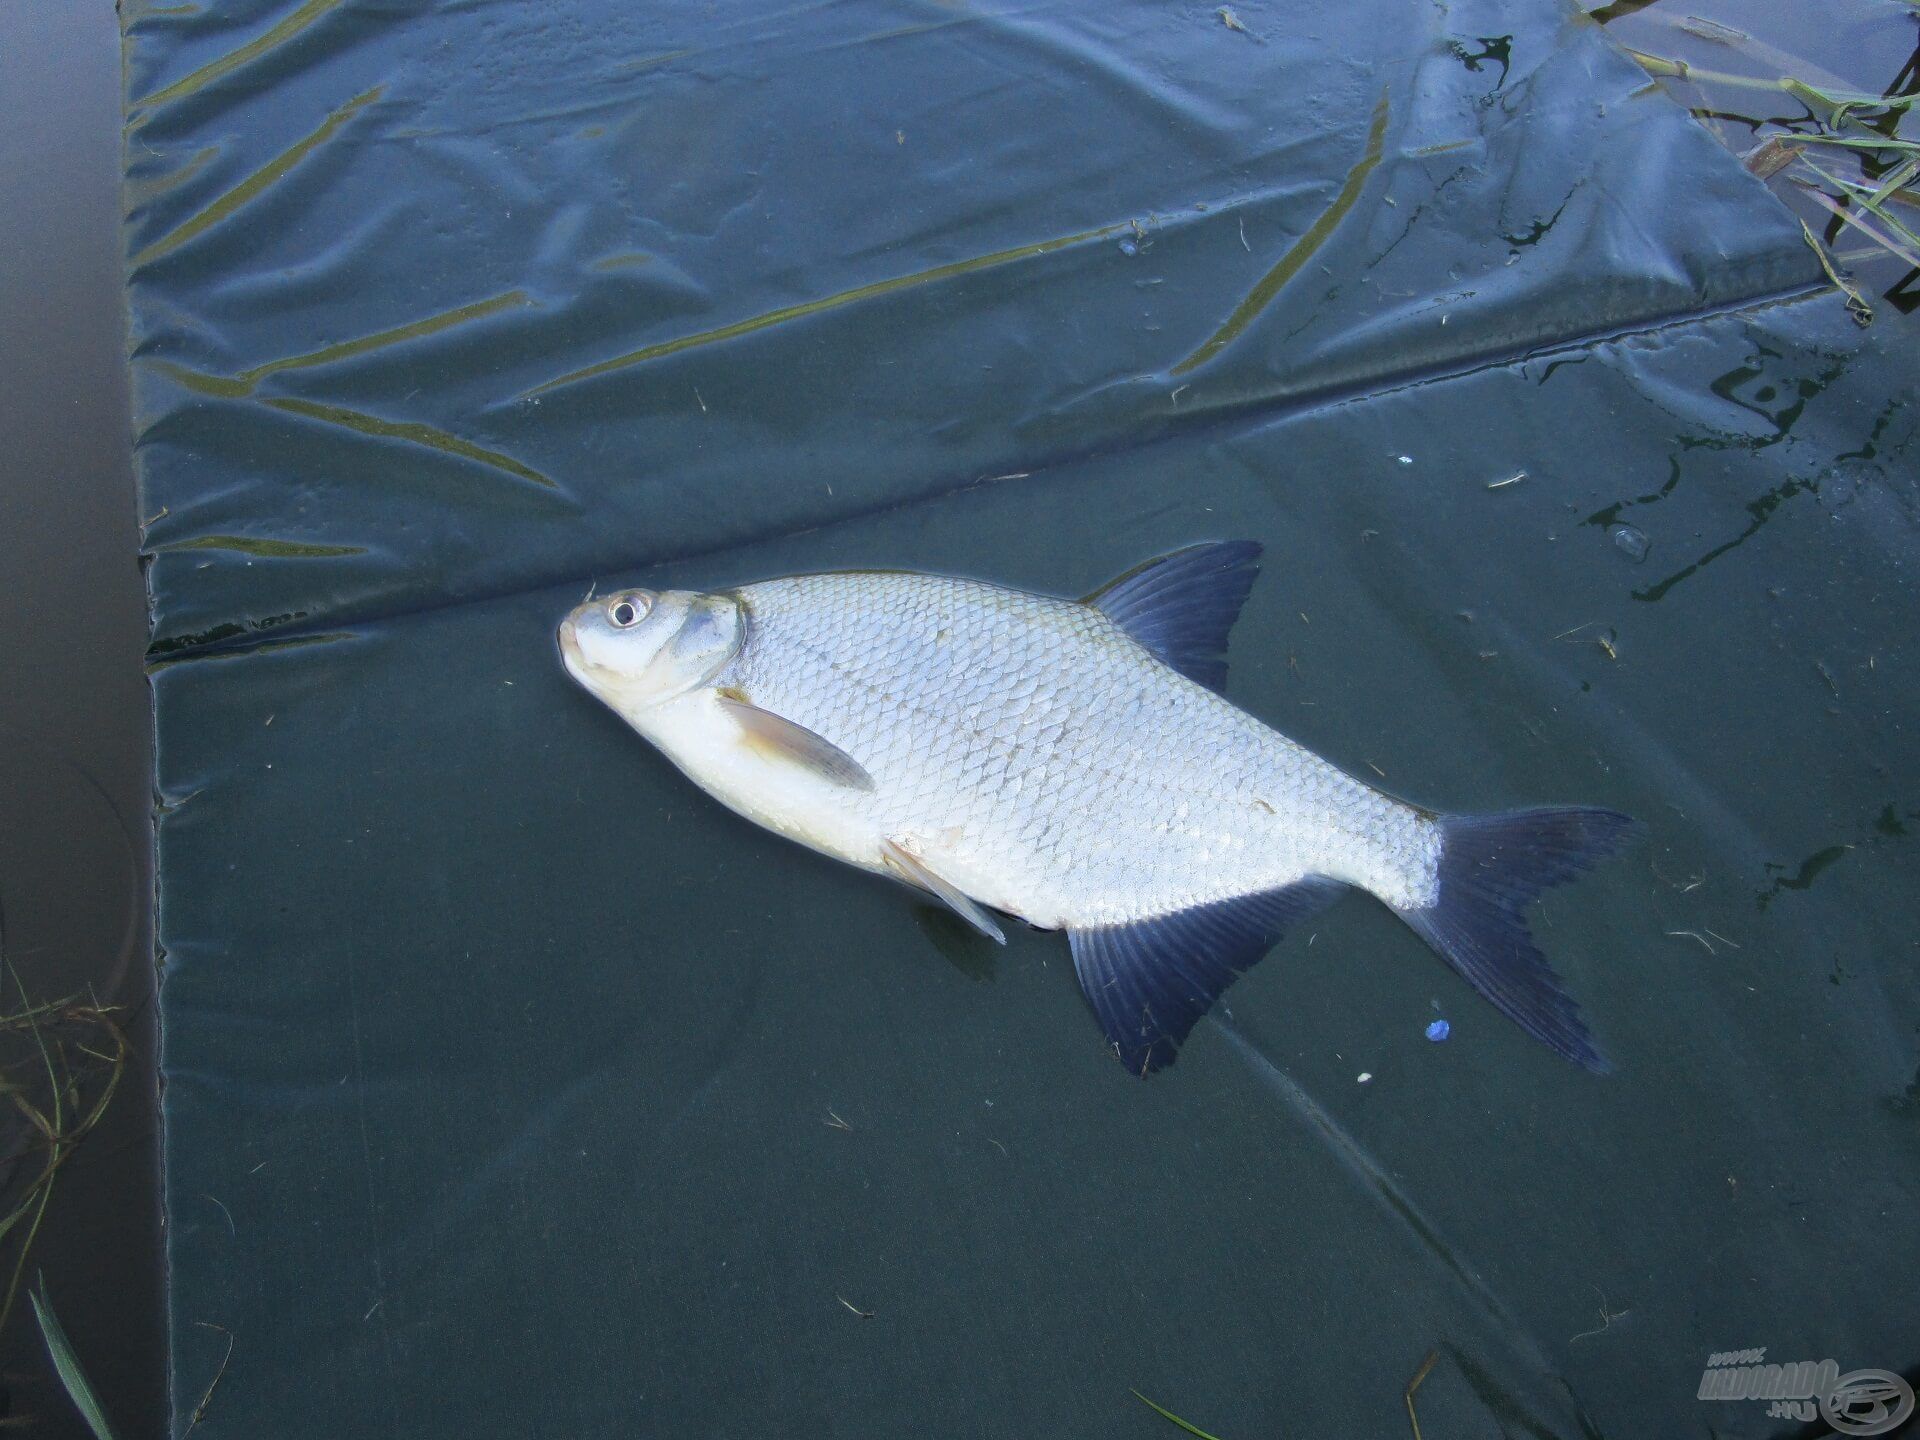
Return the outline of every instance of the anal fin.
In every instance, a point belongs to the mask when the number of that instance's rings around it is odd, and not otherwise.
[[[1323,909],[1347,888],[1339,882],[1316,875],[1289,886],[1122,925],[1071,929],[1069,933],[1075,966],[1084,991],[1116,1055],[1131,1072],[1143,1076],[1171,1064],[1193,1027],[1237,976],[1259,960],[1290,925]]]
[[[1002,945],[1006,943],[1004,932],[980,905],[890,838],[880,845],[883,862],[909,883],[937,897],[982,934]]]

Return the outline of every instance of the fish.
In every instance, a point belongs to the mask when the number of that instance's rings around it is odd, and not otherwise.
[[[812,849],[933,896],[985,936],[1006,943],[997,913],[1067,935],[1077,977],[1112,1054],[1143,1078],[1169,1065],[1220,994],[1292,928],[1356,888],[1386,904],[1494,1007],[1552,1050],[1594,1073],[1611,1067],[1531,934],[1526,913],[1534,899],[1623,847],[1640,828],[1622,812],[1587,806],[1446,815],[1388,795],[1278,732],[1224,697],[1228,636],[1257,578],[1262,547],[1252,541],[1209,541],[1154,558],[1077,601],[928,572],[860,570],[791,575],[713,591],[630,588],[578,604],[557,627],[564,669],[712,797],[750,821]]]

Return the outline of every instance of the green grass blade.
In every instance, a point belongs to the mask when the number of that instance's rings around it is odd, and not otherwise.
[[[1867,200],[1870,207],[1877,209],[1888,201],[1920,173],[1920,153],[1915,153],[1886,175],[1881,185]],[[1916,151],[1920,152],[1920,146],[1916,146]]]
[[[1895,217],[1883,210],[1884,203],[1894,200],[1915,203],[1902,187],[1912,175],[1905,164],[1888,179],[1893,183],[1884,185],[1877,190],[1870,185],[1832,174],[1802,155],[1799,162],[1819,177],[1835,194],[1849,198],[1881,219],[1910,245],[1920,245],[1920,239]],[[1831,210],[1833,196],[1825,194],[1803,181],[1796,181]],[[1920,264],[1910,259],[1909,264]]]
[[[1840,271],[1824,245],[1803,219],[1801,225],[1806,242],[1816,255],[1830,282],[1843,294],[1848,311],[1860,325],[1868,325],[1873,319],[1872,307],[1857,286]]]
[[[1803,191],[1808,197],[1828,210],[1843,222],[1876,241],[1909,266],[1920,268],[1920,238],[1878,210],[1854,209],[1843,206],[1821,191],[1808,187]],[[1878,221],[1887,222],[1888,229],[1884,229],[1866,218],[1867,213],[1874,215]]]
[[[1837,99],[1794,77],[1786,77],[1781,82],[1781,88],[1807,106],[1809,110],[1826,118],[1829,123],[1834,123],[1833,117],[1840,103]]]
[[[1164,1418],[1186,1432],[1203,1440],[1217,1440],[1219,1439],[1161,1406],[1135,1389],[1130,1392]]]
[[[1899,137],[1867,137],[1796,133],[1779,137],[1783,142],[1796,146],[1804,144],[1816,144],[1871,151],[1891,151],[1910,155],[1920,153],[1920,141]]]
[[[1905,113],[1920,99],[1920,95],[1898,95],[1890,96],[1822,90],[1794,77],[1785,77],[1780,82],[1780,87],[1817,113],[1824,111],[1828,124],[1837,129],[1855,110],[1894,113]]]
[[[44,1279],[39,1289],[28,1292],[52,1361],[60,1379],[97,1440],[117,1440],[116,1434],[71,1344],[44,1293]]]

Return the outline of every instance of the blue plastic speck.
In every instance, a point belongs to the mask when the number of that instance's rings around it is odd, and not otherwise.
[[[1438,1019],[1431,1022],[1425,1029],[1425,1035],[1428,1040],[1436,1043],[1445,1041],[1450,1033],[1450,1023],[1444,1019]]]

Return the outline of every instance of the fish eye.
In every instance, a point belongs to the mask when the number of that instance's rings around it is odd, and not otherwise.
[[[607,613],[610,622],[617,628],[630,628],[646,615],[648,604],[643,597],[621,597],[610,604]]]

